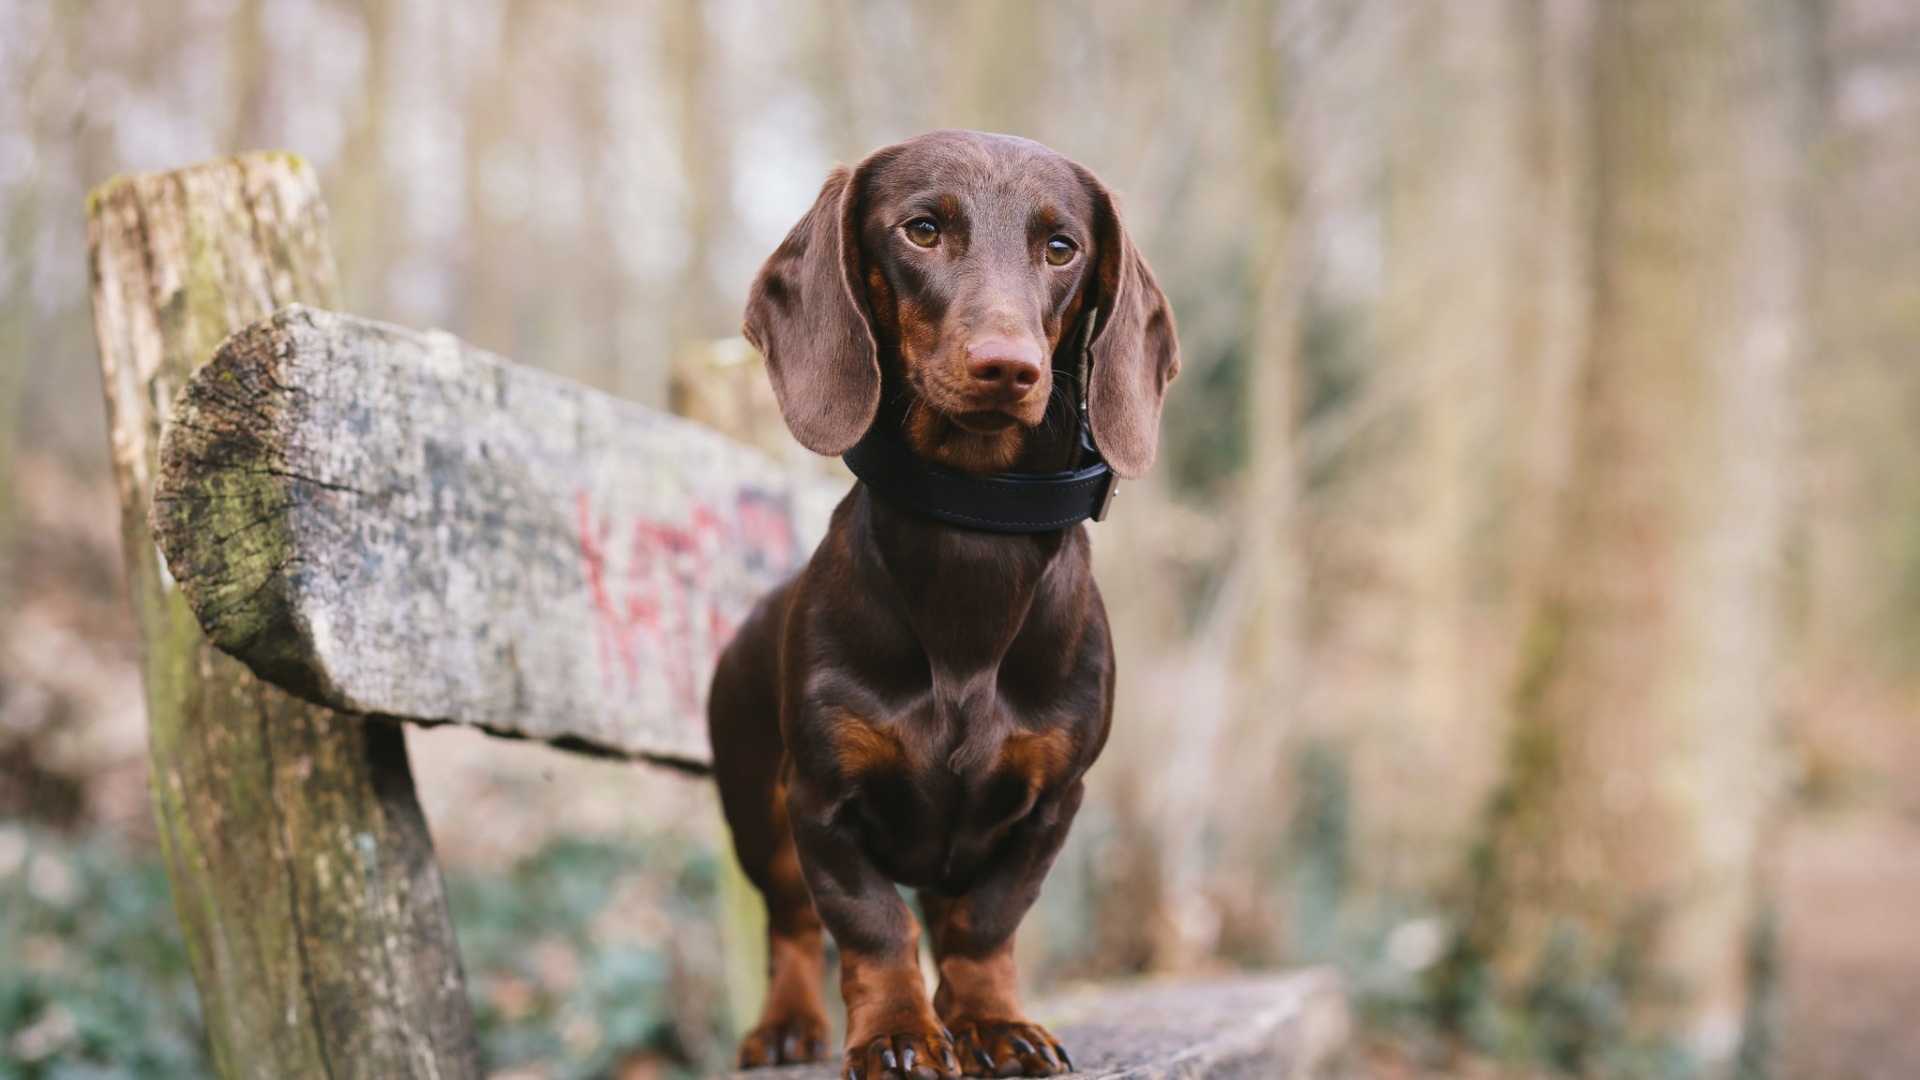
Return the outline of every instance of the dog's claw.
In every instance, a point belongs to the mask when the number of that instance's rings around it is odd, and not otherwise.
[[[997,1020],[978,1022],[960,1021],[954,1023],[955,1038],[969,1062],[967,1073],[974,1076],[1052,1076],[1071,1071],[1073,1067],[1052,1036],[1038,1025],[1018,1020]]]
[[[936,1027],[929,1030],[884,1034],[851,1042],[845,1055],[848,1073],[864,1072],[866,1080],[957,1080],[962,1075],[954,1041],[944,1028]]]
[[[741,1069],[797,1064],[822,1060],[825,1056],[825,1018],[797,1015],[764,1022],[751,1031],[742,1039],[737,1061]]]

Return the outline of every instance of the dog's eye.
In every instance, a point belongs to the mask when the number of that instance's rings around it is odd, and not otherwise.
[[[909,240],[917,246],[924,248],[932,248],[939,240],[939,227],[933,219],[926,217],[920,217],[907,222],[903,228]]]
[[[1071,262],[1077,250],[1076,244],[1062,236],[1056,236],[1047,241],[1045,257],[1048,263],[1056,267],[1065,265]]]

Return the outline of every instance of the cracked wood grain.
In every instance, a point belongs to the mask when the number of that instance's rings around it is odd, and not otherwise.
[[[130,589],[141,635],[155,810],[176,911],[183,927],[215,1065],[222,1077],[474,1077],[480,1075],[476,1041],[442,883],[415,793],[400,728],[332,713],[270,687],[208,643],[156,551],[148,526],[160,437],[177,391],[230,332],[294,300],[329,303],[337,293],[317,187],[306,165],[285,154],[254,154],[169,173],[119,178],[97,190],[88,203],[91,283]],[[259,502],[236,525],[231,544],[270,524],[279,508]]]
[[[234,335],[187,385],[163,443],[153,530],[170,568],[210,638],[268,680],[332,708],[426,723],[462,723],[500,734],[699,769],[709,761],[703,705],[716,653],[756,600],[808,557],[845,482],[825,482],[806,465],[782,464],[700,426],[492,356],[439,332],[424,333],[321,310],[292,306]]]

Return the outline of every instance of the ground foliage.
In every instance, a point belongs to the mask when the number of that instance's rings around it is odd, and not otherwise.
[[[712,854],[673,844],[558,837],[503,872],[450,873],[450,895],[489,1072],[585,1080],[650,1067],[653,1075],[704,1075],[725,1035],[726,1017],[718,1009],[706,1012],[708,1031],[686,1031],[685,966],[672,941],[694,941],[712,950],[716,864]],[[111,841],[14,826],[0,828],[0,983],[0,1080],[165,1079],[210,1076],[190,971],[158,858]],[[674,933],[621,938],[603,924],[628,919],[642,932],[671,927]]]

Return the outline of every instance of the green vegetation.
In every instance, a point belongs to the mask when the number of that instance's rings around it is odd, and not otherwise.
[[[641,1059],[674,1075],[704,1075],[715,1054],[731,1051],[725,1011],[717,999],[702,1009],[707,980],[697,966],[717,955],[714,855],[676,843],[557,839],[503,873],[450,874],[450,896],[489,1070],[523,1069],[554,1078],[608,1077],[622,1063]],[[158,857],[99,840],[76,840],[55,832],[0,826],[0,988],[0,1080],[183,1080],[210,1075],[188,962]]]
[[[198,1077],[207,1075],[197,1003],[180,934],[172,914],[165,875],[156,857],[134,857],[107,842],[71,844],[55,834],[8,827],[0,831],[0,957],[0,1075],[0,1080],[77,1080],[82,1077]]]

